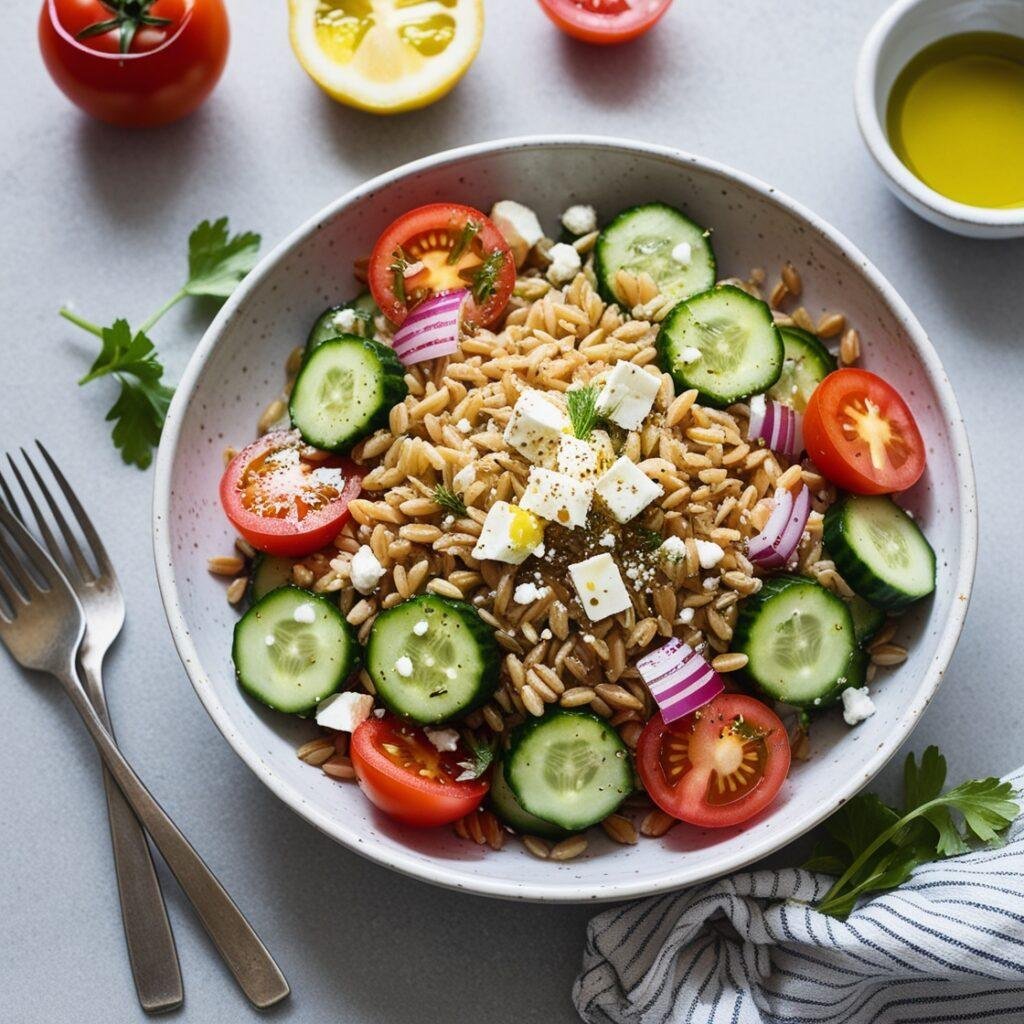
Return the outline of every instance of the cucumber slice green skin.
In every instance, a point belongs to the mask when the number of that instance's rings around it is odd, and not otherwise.
[[[856,641],[863,646],[871,641],[878,633],[886,621],[887,617],[884,611],[870,604],[858,595],[855,594],[847,603],[853,620]]]
[[[867,661],[856,639],[852,617],[845,602],[810,578],[787,575],[774,578],[766,582],[760,591],[742,602],[732,644],[733,650],[747,655],[749,664],[741,671],[747,681],[771,698],[808,711],[824,708],[835,702],[846,687],[863,686]]]
[[[323,342],[339,337],[341,333],[334,323],[334,319],[339,312],[348,309],[354,310],[361,325],[361,334],[365,337],[372,337],[374,330],[374,318],[380,312],[369,291],[362,293],[354,299],[342,304],[329,307],[317,318],[309,334],[305,350],[306,358]]]
[[[619,735],[609,724],[589,711],[553,709],[544,716],[519,726],[512,735],[505,763],[508,784],[520,806],[528,813],[569,831],[579,831],[599,822],[616,810],[635,787],[631,758]]]
[[[682,390],[697,388],[703,402],[718,407],[725,407],[749,396],[767,391],[778,382],[784,364],[784,345],[767,304],[734,286],[724,285],[704,291],[675,306],[662,323],[656,342],[660,367],[671,375]],[[701,358],[689,363],[682,358],[687,348],[700,350]]]
[[[259,552],[254,559],[248,591],[249,603],[255,603],[279,587],[291,584],[294,561],[288,558],[278,557]]]
[[[236,625],[233,638],[232,657],[240,686],[252,697],[274,710],[301,715],[311,712],[321,700],[342,688],[360,664],[361,654],[355,632],[333,603],[318,595],[294,586],[284,586],[271,591],[249,609]],[[311,624],[295,620],[296,609],[304,605],[312,605],[315,617]],[[275,642],[268,646],[267,637],[273,637]]]
[[[606,302],[619,302],[612,284],[619,269],[649,273],[658,285],[661,293],[671,300],[680,301],[711,287],[716,279],[717,268],[714,253],[708,238],[708,232],[676,209],[664,203],[656,202],[636,206],[621,212],[602,230],[595,244],[595,260],[594,267],[600,293]],[[673,249],[682,241],[691,245],[691,259],[688,265],[677,263],[671,256]]]
[[[387,423],[391,409],[408,395],[408,389],[404,377],[404,369],[391,348],[372,340],[345,335],[324,342],[307,358],[294,384],[289,407],[292,422],[307,443],[323,450],[346,453],[359,441]]]
[[[768,392],[769,397],[791,406],[798,412],[803,412],[812,393],[827,375],[837,369],[837,361],[817,337],[805,330],[795,327],[779,327],[784,347],[784,364],[778,381]]]
[[[504,761],[498,761],[492,774],[488,802],[493,813],[505,824],[521,835],[534,835],[556,841],[565,838],[570,833],[556,825],[526,812],[520,805],[504,777]]]
[[[936,586],[936,560],[934,551],[913,519],[887,496],[869,496],[849,495],[829,509],[825,516],[823,538],[839,572],[854,591],[872,605],[887,611],[898,611],[931,594]]]
[[[423,725],[440,724],[467,713],[485,704],[498,687],[502,654],[491,629],[480,617],[476,609],[468,603],[426,594],[403,602],[377,616],[372,627],[366,651],[366,666],[381,701],[395,714]],[[397,661],[407,656],[412,663],[412,674],[404,677],[398,672]],[[421,621],[427,621],[427,630],[422,636],[414,633],[414,626]]]

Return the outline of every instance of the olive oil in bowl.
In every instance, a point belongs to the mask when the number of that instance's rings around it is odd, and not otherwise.
[[[914,57],[899,75],[890,94],[887,111],[887,129],[891,145],[900,159],[924,184],[952,200],[978,207],[1009,209],[1024,207],[1024,38],[995,32],[970,32],[939,40]]]

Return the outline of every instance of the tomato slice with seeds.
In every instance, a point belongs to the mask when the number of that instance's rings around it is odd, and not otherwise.
[[[846,367],[829,374],[813,392],[804,415],[803,428],[806,450],[816,465],[837,486],[857,494],[882,494],[903,491],[914,485],[923,474],[926,462],[925,446],[912,412],[897,391],[883,379],[865,370]]]
[[[472,293],[463,310],[464,322],[477,326],[485,326],[493,322],[503,311],[512,293],[516,276],[514,257],[501,232],[487,216],[470,207],[448,202],[418,207],[392,223],[379,238],[371,255],[368,274],[370,288],[379,307],[392,323],[400,326],[412,308],[431,296],[442,292],[466,288]]]
[[[672,0],[539,0],[542,7],[553,22],[568,35],[592,44],[616,44],[631,40],[646,32],[661,18],[671,5]]]
[[[221,479],[220,496],[224,511],[240,534],[256,549],[275,556],[302,557],[319,550],[331,543],[349,517],[348,505],[362,490],[362,471],[350,460],[310,449],[294,431],[275,431],[260,438],[245,448],[230,462]]]
[[[430,743],[422,729],[389,715],[382,718],[372,717],[358,726],[352,736],[350,755],[359,785],[369,800],[381,810],[397,820],[416,827],[433,827],[451,823],[465,816],[478,807],[489,789],[489,783],[483,778],[458,781],[464,770],[460,762],[468,761],[466,751],[440,752]]]
[[[762,702],[741,694],[726,693],[682,719],[667,725],[659,713],[647,724],[638,742],[636,756],[638,770],[648,794],[665,813],[696,826],[715,828],[734,826],[758,814],[773,801],[788,773],[791,757],[787,733],[779,717]]]

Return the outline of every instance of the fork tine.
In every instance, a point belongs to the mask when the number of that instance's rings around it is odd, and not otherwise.
[[[0,531],[0,577],[8,586],[3,588],[5,596],[11,604],[16,604],[12,596],[12,592],[17,594],[20,603],[26,603],[26,595],[31,593],[34,588],[34,584],[26,571],[11,549],[4,534]]]
[[[5,478],[0,473],[0,491],[2,491],[3,499],[6,503],[11,511],[18,519],[22,519],[23,517]],[[7,459],[11,460],[9,454]]]
[[[0,523],[6,530],[17,547],[51,586],[68,586],[52,560],[19,520],[14,517],[5,504],[0,503]],[[4,541],[9,560],[14,560],[14,555]],[[30,590],[37,592],[41,590],[33,580]]]
[[[85,558],[74,534],[71,530],[59,506],[51,494],[49,489],[23,447],[21,453],[39,488],[55,520],[74,561],[77,570],[82,580],[87,581],[93,579],[95,575]],[[55,557],[56,564],[61,565],[63,560]]]
[[[34,517],[49,553],[58,565],[64,566],[64,558],[50,528],[48,523],[39,508],[19,469],[13,460],[10,454],[7,454],[8,461]],[[17,508],[13,506],[12,511],[24,524],[25,519]],[[5,478],[0,473],[0,481],[6,494],[8,490]]]
[[[69,505],[97,563],[98,568],[101,575],[114,576],[114,571],[104,546],[87,513],[56,463],[38,438],[35,443],[43,457]]]
[[[17,615],[18,609],[26,604],[25,598],[18,590],[8,576],[6,569],[7,562],[0,556],[0,590],[13,614],[8,614],[2,603],[0,603],[0,620],[7,623],[13,622]]]

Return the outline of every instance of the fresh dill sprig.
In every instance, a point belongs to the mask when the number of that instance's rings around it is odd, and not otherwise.
[[[468,509],[462,499],[454,492],[448,488],[442,485],[438,485],[435,489],[433,495],[433,501],[451,514],[459,518],[466,517]]]
[[[598,388],[592,384],[580,388],[569,390],[566,394],[568,412],[574,435],[584,441],[589,440],[595,426],[600,417],[596,408],[598,393]]]

